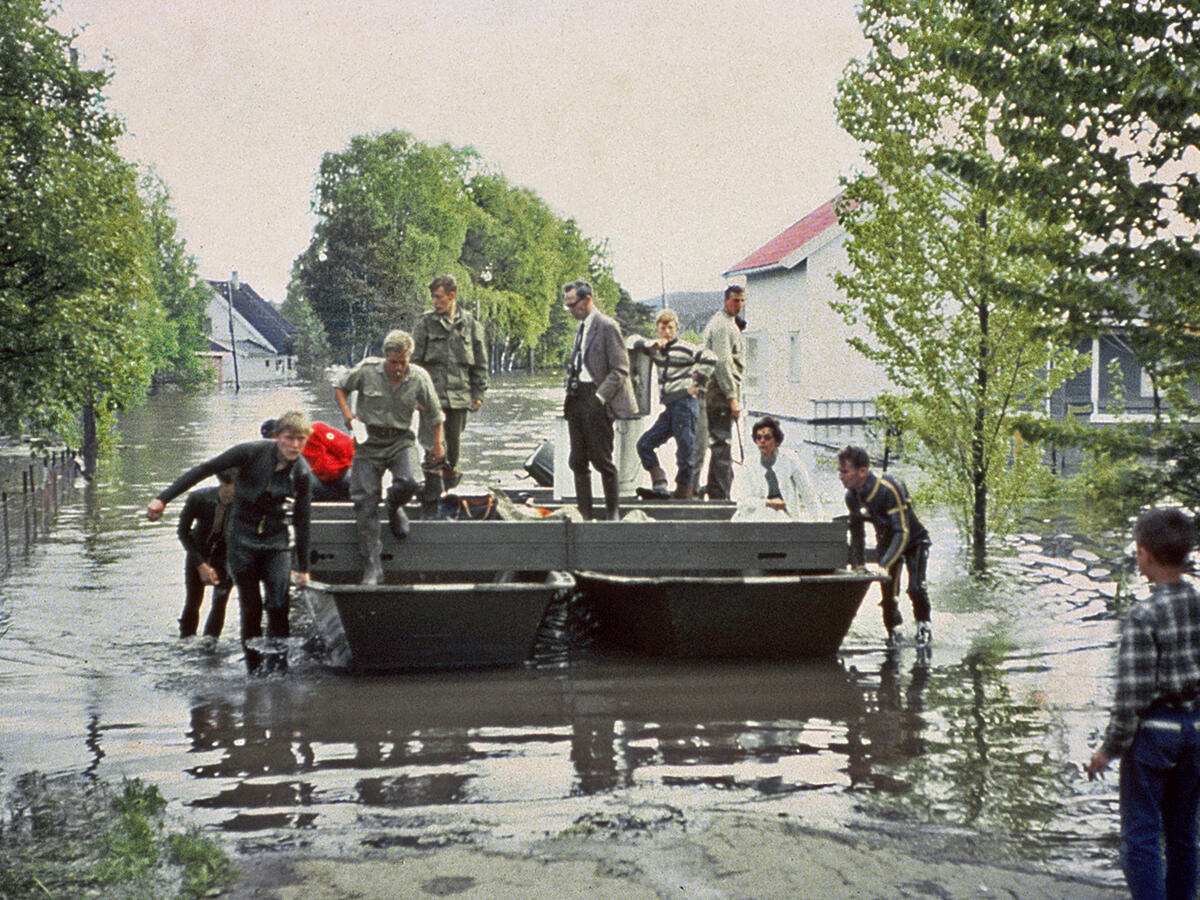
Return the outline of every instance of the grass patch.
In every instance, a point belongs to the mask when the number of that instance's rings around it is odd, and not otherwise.
[[[23,898],[104,898],[108,900],[185,900],[218,895],[233,879],[234,867],[219,845],[196,829],[180,832],[169,831],[164,818],[166,802],[155,786],[133,779],[116,786],[81,776],[48,777],[37,772],[19,776],[0,810],[0,900]]]

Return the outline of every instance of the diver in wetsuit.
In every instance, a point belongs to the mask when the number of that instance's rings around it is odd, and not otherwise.
[[[272,653],[264,667],[261,653],[248,644],[263,633],[262,618],[265,606],[268,638],[288,637],[288,591],[289,573],[299,585],[308,582],[309,530],[312,483],[311,471],[300,453],[313,428],[305,413],[292,410],[276,420],[274,440],[240,443],[185,473],[147,505],[147,518],[152,522],[160,518],[167,503],[206,478],[227,469],[236,468],[234,502],[226,526],[226,564],[240,595],[241,633],[247,667],[251,673],[286,668],[286,655]],[[285,506],[287,499],[292,501],[292,523],[295,535],[295,563],[289,543]],[[265,603],[259,585],[266,587]]]
[[[887,577],[881,584],[883,617],[890,646],[898,641],[903,620],[897,601],[902,566],[908,570],[908,591],[917,623],[916,640],[918,645],[925,646],[932,642],[931,609],[925,582],[926,569],[931,542],[927,530],[917,517],[907,487],[901,479],[890,474],[876,475],[869,471],[870,459],[864,448],[848,446],[838,453],[838,475],[846,490],[845,501],[850,513],[851,565],[862,566],[864,558],[864,522],[869,520],[875,527],[880,566],[886,571]]]

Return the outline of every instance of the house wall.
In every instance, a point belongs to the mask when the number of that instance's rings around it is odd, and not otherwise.
[[[294,377],[294,356],[279,354],[268,348],[265,339],[234,309],[233,314],[233,329],[237,350],[237,381],[239,385],[286,381]],[[228,302],[223,298],[212,295],[205,310],[211,325],[209,334],[212,339],[221,344],[228,345],[230,331]],[[232,384],[235,376],[234,364],[230,353],[226,352],[220,355],[219,382]]]
[[[870,400],[890,386],[881,369],[850,347],[846,340],[855,333],[829,305],[839,294],[833,280],[834,272],[848,268],[844,231],[809,254],[808,258],[791,269],[779,269],[747,276],[746,333],[749,354],[745,402],[750,410],[803,419],[824,415],[823,407],[814,407],[813,401]]]

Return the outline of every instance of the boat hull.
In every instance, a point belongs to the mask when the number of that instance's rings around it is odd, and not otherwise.
[[[793,659],[829,657],[836,654],[874,578],[850,572],[818,575],[773,575],[738,577],[631,577],[581,571],[576,577],[584,598],[594,605],[598,623],[598,641],[603,646],[652,655],[679,658]]]
[[[539,626],[551,601],[574,588],[574,580],[568,575],[557,573],[545,583],[488,583],[335,585],[313,582],[304,588],[304,596],[325,646],[326,662],[335,667],[358,671],[372,670],[489,667],[521,664],[530,657]]]

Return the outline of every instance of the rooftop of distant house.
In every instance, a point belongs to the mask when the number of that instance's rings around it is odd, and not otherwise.
[[[279,352],[290,353],[294,343],[295,329],[274,306],[259,295],[246,283],[240,282],[233,292],[232,303],[237,312]],[[208,280],[208,283],[221,298],[229,297],[229,282]]]

